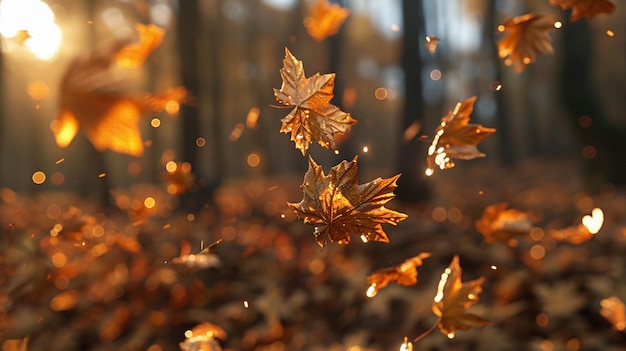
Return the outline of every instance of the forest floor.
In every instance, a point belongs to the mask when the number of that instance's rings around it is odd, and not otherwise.
[[[178,350],[187,330],[205,321],[224,329],[219,341],[223,350],[312,351],[399,350],[405,336],[412,341],[438,320],[431,310],[440,277],[454,255],[459,255],[464,281],[485,277],[479,301],[469,310],[491,321],[491,325],[459,332],[452,340],[436,330],[413,345],[413,350],[626,350],[626,335],[600,313],[600,300],[613,296],[626,300],[626,190],[607,184],[596,195],[583,192],[582,166],[571,161],[533,160],[505,168],[482,162],[460,162],[456,168],[435,173],[428,181],[433,196],[425,203],[406,203],[393,199],[387,207],[408,214],[408,219],[395,226],[383,225],[391,243],[362,243],[357,237],[348,245],[327,244],[323,249],[316,244],[312,226],[304,225],[285,205],[302,200],[301,177],[235,180],[223,184],[211,198],[190,195],[179,198],[170,196],[159,185],[139,185],[116,197],[116,203],[125,209],[104,209],[73,194],[53,192],[26,197],[4,188],[0,192],[0,218],[5,228],[0,253],[0,340],[28,337],[28,350],[139,350],[162,351]],[[503,202],[529,215],[535,234],[518,236],[514,242],[487,243],[474,226],[487,206]],[[366,297],[367,276],[379,269],[396,265],[424,251],[432,254],[418,270],[418,284],[406,287],[392,283],[372,298]],[[556,240],[549,233],[575,226],[597,206],[604,211],[604,225],[598,234],[581,244]],[[220,239],[205,266],[187,256]],[[20,350],[17,342],[5,342],[2,350]],[[146,207],[144,200],[149,195],[156,205]]]

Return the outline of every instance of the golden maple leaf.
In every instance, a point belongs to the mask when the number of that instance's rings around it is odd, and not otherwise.
[[[482,290],[482,284],[484,281],[484,277],[474,280],[462,283],[462,270],[459,264],[459,259],[456,254],[452,261],[442,274],[432,308],[433,311],[439,318],[438,326],[441,332],[451,338],[453,338],[457,329],[466,330],[472,327],[479,327],[490,323],[490,322],[476,315],[467,312],[466,310],[478,300],[478,296]]]
[[[497,42],[498,53],[499,57],[505,59],[504,63],[507,67],[512,65],[516,72],[520,73],[524,70],[525,66],[535,61],[536,57],[536,53],[547,54],[552,54],[554,50],[552,45],[552,41],[548,34],[550,30],[554,29],[555,17],[551,15],[538,15],[530,13],[521,16],[513,17],[497,27],[498,32],[507,32],[509,33]]]
[[[600,13],[612,13],[616,8],[614,4],[607,0],[550,0],[550,3],[554,6],[560,6],[563,10],[572,9],[572,12],[570,16],[570,22],[573,22],[585,17],[589,19]]]
[[[429,52],[431,54],[435,54],[436,50],[437,50],[437,46],[441,39],[435,36],[431,36],[429,35],[425,37],[425,46]]]
[[[455,165],[451,158],[464,159],[471,159],[486,156],[477,150],[476,145],[488,136],[496,131],[494,128],[487,128],[477,124],[469,124],[470,115],[472,111],[476,96],[475,96],[458,103],[455,109],[442,118],[440,125],[436,128],[434,137],[428,150],[426,175],[429,176],[433,174],[436,165],[442,170],[454,167]]]
[[[349,114],[342,111],[335,105],[330,104],[333,94],[335,73],[321,75],[317,73],[309,78],[305,77],[302,61],[298,61],[286,47],[286,55],[283,61],[284,65],[280,71],[283,82],[280,90],[274,88],[274,94],[279,103],[294,108],[287,116],[282,119],[281,133],[291,133],[291,140],[295,142],[295,146],[305,155],[312,139],[316,139],[321,146],[328,149],[336,150],[334,135],[338,133],[347,133],[356,122]]]
[[[331,4],[326,0],[318,0],[312,10],[310,15],[304,19],[304,24],[310,36],[317,41],[321,41],[330,36],[337,34],[341,26],[350,14],[350,12],[347,8],[343,8],[338,4]]]
[[[507,209],[508,205],[504,202],[499,204],[491,205],[486,207],[481,218],[475,222],[476,230],[482,234],[487,242],[498,242],[509,243],[516,236],[529,234],[532,228],[532,224],[529,219],[527,213],[514,209]]]
[[[146,25],[139,23],[135,25],[135,27],[139,35],[139,42],[134,44],[127,45],[118,52],[116,56],[118,66],[126,68],[136,68],[140,67],[153,50],[157,48],[162,42],[164,35],[164,30],[153,24]]]
[[[396,266],[380,269],[367,277],[368,284],[370,284],[370,288],[368,289],[367,296],[372,297],[380,290],[386,287],[391,282],[395,282],[400,285],[409,286],[417,284],[417,267],[422,266],[423,260],[431,256],[431,253],[425,252],[405,260],[404,262]]]
[[[608,298],[602,299],[600,302],[601,307],[600,314],[605,318],[612,324],[615,329],[626,332],[626,306],[620,298],[614,296]]]
[[[58,147],[68,147],[80,128],[98,151],[109,149],[116,152],[137,156],[143,154],[143,143],[137,123],[141,117],[151,111],[160,111],[163,107],[161,101],[174,99],[178,103],[186,97],[186,90],[180,87],[161,94],[133,94],[128,92],[130,83],[126,77],[121,77],[112,69],[112,65],[117,59],[117,55],[128,43],[124,40],[117,40],[97,47],[87,54],[78,56],[70,63],[61,81],[58,117],[53,126],[53,131]]]
[[[315,229],[314,233],[318,244],[323,247],[328,241],[343,244],[349,243],[351,234],[360,235],[363,241],[390,242],[382,227],[384,223],[395,225],[399,222],[407,218],[407,215],[384,207],[386,203],[395,197],[393,190],[397,187],[396,182],[400,175],[385,179],[379,178],[359,186],[357,176],[357,155],[351,162],[344,161],[335,166],[325,175],[323,169],[309,156],[309,166],[301,186],[304,196],[302,202],[287,204],[304,223],[314,225]]]

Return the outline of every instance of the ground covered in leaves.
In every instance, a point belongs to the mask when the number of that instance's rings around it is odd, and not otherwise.
[[[206,321],[222,329],[209,350],[399,350],[406,336],[410,342],[425,331],[437,320],[431,309],[440,277],[454,256],[458,254],[464,282],[484,277],[481,295],[469,311],[492,322],[486,326],[458,332],[452,340],[437,330],[412,345],[414,350],[624,350],[626,334],[601,314],[601,300],[613,296],[626,300],[626,190],[606,183],[596,195],[583,192],[582,167],[573,161],[531,160],[507,168],[480,161],[464,163],[427,179],[433,199],[419,204],[391,200],[390,206],[409,215],[404,222],[386,228],[390,243],[362,243],[356,238],[348,245],[327,244],[322,250],[316,242],[312,227],[301,223],[286,204],[302,200],[301,176],[226,181],[211,197],[189,194],[178,197],[169,195],[161,185],[140,185],[116,192],[116,208],[105,208],[68,193],[49,193],[26,196],[5,188],[0,193],[0,217],[4,228],[0,253],[0,340],[27,338],[27,348],[20,348],[20,341],[4,341],[3,350],[179,350],[200,350],[184,344],[186,331]],[[474,226],[487,206],[504,202],[527,215],[535,229],[504,242],[487,242]],[[431,253],[419,268],[418,284],[406,287],[391,283],[369,299],[367,277],[377,270],[396,265],[423,252]],[[549,233],[576,225],[597,206],[604,211],[605,222],[600,232],[581,244],[555,240]],[[199,251],[220,240],[208,250]]]

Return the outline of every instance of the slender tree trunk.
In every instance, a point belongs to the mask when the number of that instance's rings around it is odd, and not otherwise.
[[[515,156],[511,141],[511,129],[509,121],[504,112],[505,106],[503,96],[499,91],[494,94],[496,105],[496,124],[500,162],[504,165],[512,165],[515,161]],[[492,52],[492,57],[495,75],[494,79],[500,83],[502,80],[502,65],[498,53],[496,42],[495,28],[497,27],[497,0],[490,0],[488,6],[488,11],[486,15],[486,20],[483,28],[484,32],[483,35]]]
[[[423,126],[423,118],[424,104],[422,90],[421,74],[423,62],[420,52],[424,30],[424,9],[421,1],[413,0],[403,0],[402,5],[404,34],[403,32],[401,62],[405,76],[405,97],[400,130],[397,161],[397,169],[403,173],[398,182],[399,187],[397,193],[398,198],[407,201],[414,201],[427,200],[430,195],[424,179],[425,161],[427,148],[427,144],[421,142],[415,138],[404,142],[401,134],[415,123]]]

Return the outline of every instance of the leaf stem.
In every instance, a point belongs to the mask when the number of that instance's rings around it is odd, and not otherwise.
[[[413,342],[416,343],[428,335],[436,329],[441,320],[441,317],[439,317],[431,327],[427,330],[414,339]]]

